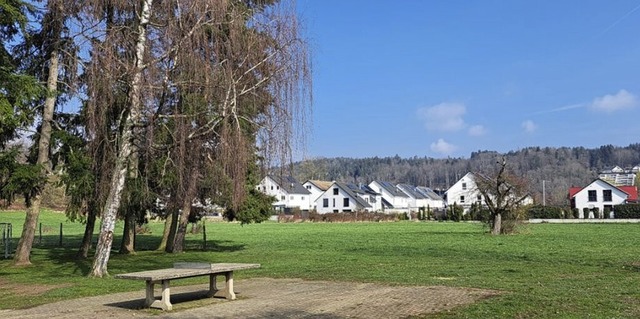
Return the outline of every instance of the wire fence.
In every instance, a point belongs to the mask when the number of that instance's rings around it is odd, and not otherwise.
[[[0,243],[0,247],[2,248],[4,258],[6,259],[10,258],[12,250],[12,224],[10,223],[0,223],[0,230],[2,234]]]
[[[74,249],[78,248],[82,245],[84,233],[84,227],[79,228],[78,224],[60,223],[39,223],[36,228],[33,240],[33,248],[41,248],[46,249],[55,248]],[[215,249],[216,245],[215,242],[207,239],[207,230],[205,222],[202,221],[198,223],[191,223],[187,231],[187,237],[184,244],[186,250],[206,250]],[[136,250],[153,250],[157,249],[162,239],[161,232],[153,231],[147,225],[137,226],[134,238]],[[12,257],[16,249],[15,244],[19,240],[19,236],[12,232],[10,223],[0,223],[0,229],[2,232],[2,240],[0,243],[0,258],[8,259]],[[91,247],[96,247],[99,229],[94,231],[91,240]],[[122,239],[122,232],[117,230],[114,236],[114,243],[119,243]]]

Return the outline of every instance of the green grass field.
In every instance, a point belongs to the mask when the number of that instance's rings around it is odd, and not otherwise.
[[[135,255],[119,255],[113,252],[109,265],[110,274],[169,267],[176,261],[238,262],[261,263],[261,269],[238,272],[237,278],[262,277],[385,283],[395,285],[438,285],[494,289],[502,291],[502,295],[451,312],[438,314],[428,318],[640,318],[640,224],[542,224],[525,226],[519,234],[506,236],[489,236],[481,224],[470,223],[406,222],[380,223],[269,223],[246,225],[218,222],[206,224],[207,250],[202,250],[202,234],[191,234],[187,237],[189,252],[176,255],[153,251],[160,239],[163,225],[155,222],[150,225],[151,233],[138,235],[139,252]],[[43,244],[35,245],[32,256],[33,267],[14,268],[9,260],[0,260],[0,309],[26,307],[63,299],[143,289],[139,282],[113,279],[94,279],[85,277],[91,268],[91,260],[79,261],[74,258],[83,229],[83,224],[67,222],[63,214],[47,212],[42,214],[40,221],[49,228],[43,236]],[[38,285],[65,285],[42,294],[26,296],[2,289],[2,283]],[[20,234],[24,213],[0,211],[0,221],[13,223],[14,248]],[[59,248],[59,224],[63,223],[63,246]],[[190,284],[186,279],[175,284]],[[115,249],[120,242],[116,237]]]

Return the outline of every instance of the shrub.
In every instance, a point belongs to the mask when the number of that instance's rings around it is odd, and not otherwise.
[[[614,209],[615,218],[625,219],[640,218],[640,204],[624,204],[622,205],[616,205]]]
[[[588,219],[589,214],[590,210],[589,208],[585,207],[583,209],[583,219]]]
[[[551,206],[546,206],[537,205],[530,207],[527,211],[528,218],[543,219],[559,219],[564,218],[563,213],[563,209],[559,207]]]

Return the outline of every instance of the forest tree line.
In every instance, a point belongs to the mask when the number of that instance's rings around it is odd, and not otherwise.
[[[591,149],[580,147],[529,147],[503,154],[493,151],[482,151],[472,152],[469,158],[455,158],[437,159],[426,157],[402,158],[398,156],[390,157],[348,158],[343,157],[310,159],[298,162],[293,165],[294,177],[302,182],[313,179],[367,184],[374,180],[388,181],[394,183],[407,183],[419,186],[426,186],[436,190],[446,190],[468,172],[491,172],[497,167],[497,161],[504,156],[507,162],[507,168],[510,173],[521,177],[527,181],[529,191],[538,204],[542,202],[544,180],[545,200],[547,205],[568,206],[568,189],[572,186],[585,186],[598,176],[599,171],[607,167],[617,166],[628,168],[640,164],[640,142],[624,147],[609,145]]]

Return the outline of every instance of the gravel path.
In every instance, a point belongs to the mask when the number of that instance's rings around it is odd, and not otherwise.
[[[255,278],[251,279],[236,280],[235,285],[238,299],[233,301],[203,297],[209,285],[172,287],[172,302],[175,310],[168,312],[163,312],[141,308],[144,297],[144,290],[63,301],[21,310],[0,310],[0,318],[27,318],[31,319],[76,318],[227,318],[317,318],[325,319],[344,318],[403,318],[448,310],[456,307],[473,303],[479,300],[498,295],[498,291],[438,286],[391,286],[367,283],[308,281],[297,279],[283,279]]]

